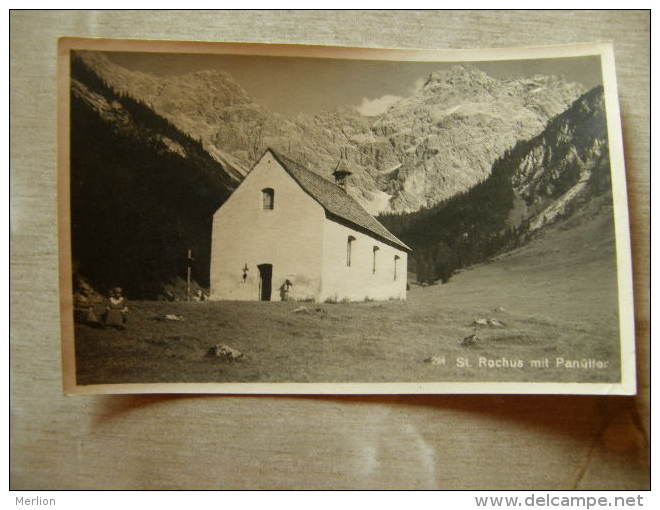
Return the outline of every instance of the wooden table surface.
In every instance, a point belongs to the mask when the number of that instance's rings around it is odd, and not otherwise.
[[[11,184],[11,312],[11,463],[10,486],[14,489],[204,489],[243,488],[640,489],[649,488],[650,173],[650,14],[642,11],[453,12],[315,12],[111,12],[13,11],[10,15]],[[468,48],[523,46],[612,40],[615,48],[630,201],[634,266],[639,392],[637,397],[513,396],[410,396],[320,397],[128,396],[64,397],[61,390],[56,231],[56,160],[55,77],[56,43],[59,36],[270,42],[413,48]]]

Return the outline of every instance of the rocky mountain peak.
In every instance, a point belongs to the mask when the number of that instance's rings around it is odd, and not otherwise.
[[[453,66],[448,70],[434,72],[430,74],[424,85],[423,90],[428,93],[432,93],[439,88],[457,87],[482,87],[487,88],[495,84],[496,80],[474,66],[469,64],[462,64]]]
[[[511,178],[511,184],[519,200],[516,214],[524,212],[531,218],[530,229],[534,230],[576,209],[579,205],[608,190],[610,186],[610,172],[604,103],[602,87],[597,87],[582,96],[566,111],[552,120],[544,132],[533,139],[520,145],[505,165],[514,169]]]
[[[328,178],[341,152],[352,172],[349,190],[372,214],[384,211],[412,211],[429,206],[468,189],[488,176],[494,161],[519,140],[528,139],[540,133],[551,118],[567,109],[584,91],[580,86],[555,77],[539,77],[503,80],[490,76],[474,65],[462,64],[430,74],[424,86],[410,97],[400,100],[378,117],[364,117],[351,108],[340,108],[311,115],[304,114],[288,117],[270,111],[258,105],[228,73],[217,70],[205,70],[179,76],[156,76],[123,69],[98,53],[89,57],[90,64],[112,87],[127,92],[145,103],[195,139],[199,139],[214,157],[223,154],[222,163],[231,158],[246,169],[250,167],[267,146],[272,147]]]
[[[219,70],[212,69],[210,70],[201,70],[191,73],[168,78],[166,80],[168,86],[190,94],[208,98],[216,104],[231,106],[249,104],[254,104],[253,100],[241,85],[237,83],[229,73]]]

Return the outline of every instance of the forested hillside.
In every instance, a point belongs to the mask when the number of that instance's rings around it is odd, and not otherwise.
[[[530,235],[545,225],[574,213],[593,198],[611,192],[606,123],[602,87],[597,87],[581,97],[565,112],[552,119],[541,134],[529,140],[519,142],[495,162],[489,177],[466,192],[457,195],[430,208],[424,208],[414,213],[381,215],[380,221],[414,250],[411,266],[420,282],[447,281],[455,270],[487,260],[500,252],[514,248],[525,242]]]
[[[446,282],[455,270],[483,261],[505,248],[512,247],[524,231],[524,226],[514,228],[507,225],[507,218],[513,205],[514,195],[511,185],[511,171],[509,167],[496,163],[491,176],[468,191],[442,202],[435,206],[412,213],[399,215],[395,214],[384,215],[378,218],[389,229],[413,249],[411,268],[416,274],[418,281],[429,283],[439,280]]]
[[[192,248],[194,258],[193,277],[200,285],[208,285],[208,273],[212,214],[229,195],[237,183],[230,173],[206,153],[199,142],[180,131],[145,105],[127,95],[118,93],[108,86],[78,58],[72,58],[71,122],[71,191],[72,251],[75,275],[87,278],[99,291],[118,285],[125,288],[129,297],[156,297],[168,283],[186,274],[186,253]]]

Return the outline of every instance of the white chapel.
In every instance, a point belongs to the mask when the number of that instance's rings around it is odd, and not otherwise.
[[[312,300],[317,302],[406,299],[407,259],[410,248],[398,239],[348,195],[341,183],[347,172],[335,172],[341,184],[330,181],[269,148],[239,186],[214,215],[213,222],[210,279],[210,298],[217,300]]]

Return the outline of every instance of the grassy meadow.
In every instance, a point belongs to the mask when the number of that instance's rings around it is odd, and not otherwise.
[[[590,218],[581,217],[546,230],[545,235],[521,249],[455,275],[448,283],[422,287],[412,284],[406,301],[347,303],[246,302],[176,302],[130,301],[130,315],[126,330],[102,330],[76,324],[75,339],[78,384],[169,382],[387,382],[504,381],[563,382],[617,382],[620,369],[615,259],[611,220],[606,213]],[[225,344],[244,353],[246,359],[231,363],[207,354],[215,344]],[[557,358],[606,362],[606,366],[579,368],[557,366]],[[473,324],[477,319],[497,319],[503,326]],[[182,315],[184,321],[158,321],[165,314]],[[460,345],[461,339],[475,333],[479,339],[471,345]],[[434,355],[440,364],[424,362]]]

